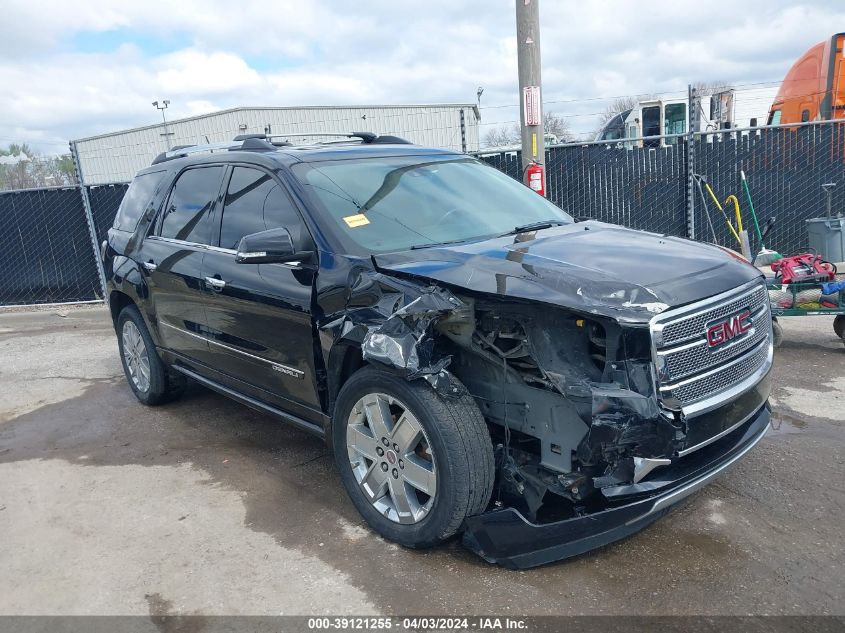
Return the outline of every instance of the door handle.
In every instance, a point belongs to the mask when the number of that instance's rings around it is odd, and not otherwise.
[[[215,292],[220,292],[225,288],[226,284],[224,280],[214,277],[205,277],[206,284]]]
[[[151,260],[150,261],[144,262],[143,265],[144,268],[149,271],[154,271],[157,269],[157,265]]]

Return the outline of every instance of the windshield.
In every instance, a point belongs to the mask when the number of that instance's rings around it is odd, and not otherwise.
[[[293,170],[311,198],[337,228],[345,243],[350,241],[368,252],[388,252],[448,242],[465,241],[498,235],[512,230],[517,226],[547,221],[565,223],[572,221],[570,216],[538,194],[501,172],[469,157],[415,156],[396,156],[297,164]]]

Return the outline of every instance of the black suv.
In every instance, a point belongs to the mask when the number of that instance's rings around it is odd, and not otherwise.
[[[182,147],[161,156],[134,178],[103,247],[111,310],[127,380],[140,401],[155,406],[179,396],[188,378],[327,439],[348,495],[369,525],[386,538],[409,547],[430,547],[462,531],[465,545],[485,558],[512,567],[527,567],[574,555],[635,532],[714,477],[758,442],[767,430],[772,334],[767,292],[758,270],[717,247],[592,221],[578,221],[519,182],[469,156],[361,132],[339,141],[295,146],[256,134],[217,146]]]

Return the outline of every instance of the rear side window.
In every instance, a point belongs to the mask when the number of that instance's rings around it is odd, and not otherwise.
[[[164,210],[159,235],[162,237],[203,244],[210,244],[212,218],[211,214],[214,202],[218,195],[225,167],[221,166],[206,167],[190,169],[181,174],[172,189]]]
[[[122,200],[116,215],[113,226],[116,229],[127,231],[134,231],[142,215],[151,202],[156,189],[164,176],[165,171],[159,171],[136,176],[133,180]]]
[[[247,235],[273,228],[286,227],[290,231],[295,244],[300,244],[304,228],[298,213],[281,187],[269,174],[259,170],[235,166],[227,189],[221,225],[220,247],[235,250],[241,238]]]

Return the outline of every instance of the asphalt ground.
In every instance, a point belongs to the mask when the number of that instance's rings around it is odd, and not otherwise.
[[[135,400],[123,376],[110,319],[101,306],[0,312],[0,614],[343,614],[845,614],[845,349],[827,316],[784,319],[785,343],[776,353],[773,426],[766,438],[743,460],[679,508],[635,536],[574,559],[517,573],[485,563],[454,542],[430,551],[409,551],[384,541],[368,530],[346,497],[322,441],[194,385],[180,402],[149,409]]]

